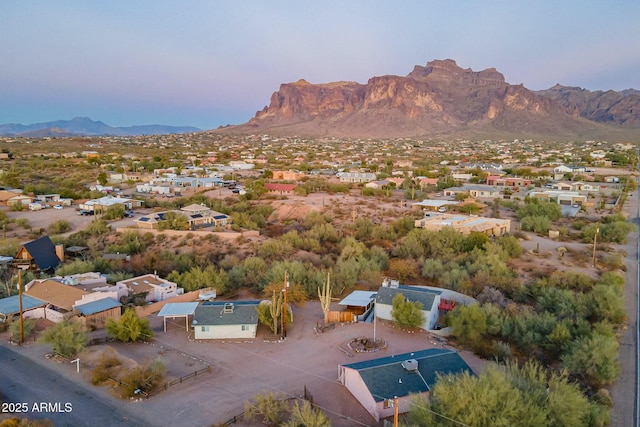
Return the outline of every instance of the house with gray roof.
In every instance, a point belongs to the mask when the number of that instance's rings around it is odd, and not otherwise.
[[[385,280],[376,295],[375,308],[375,316],[379,319],[393,321],[392,312],[393,307],[392,302],[394,297],[398,294],[402,294],[407,301],[421,303],[425,320],[421,328],[429,331],[433,329],[438,319],[439,313],[438,309],[441,297],[441,291],[424,287],[399,285],[397,281]]]
[[[256,337],[258,322],[258,316],[257,307],[260,301],[237,301],[231,302],[215,301],[213,302],[205,302],[199,305],[195,310],[192,323],[194,330],[194,337],[196,340],[203,339],[252,339]]]
[[[474,375],[473,371],[457,352],[443,349],[427,349],[408,353],[394,355],[366,361],[342,365],[338,366],[338,381],[347,388],[350,392],[371,415],[377,422],[394,414],[394,399],[398,397],[398,413],[408,412],[414,394],[428,396],[438,379],[438,375],[459,374],[466,373]]]

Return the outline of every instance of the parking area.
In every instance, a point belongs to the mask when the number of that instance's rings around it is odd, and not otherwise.
[[[340,325],[323,333],[316,333],[314,328],[323,315],[318,301],[294,307],[294,322],[289,328],[286,340],[273,342],[263,340],[271,333],[261,326],[255,340],[196,342],[187,332],[183,321],[169,322],[167,333],[163,332],[162,320],[153,314],[149,318],[156,335],[151,344],[117,344],[118,352],[134,360],[152,360],[158,356],[167,363],[169,376],[173,378],[185,375],[208,365],[212,365],[212,373],[197,379],[187,381],[169,390],[137,404],[151,425],[161,426],[184,425],[185,416],[193,426],[203,426],[223,422],[243,412],[245,402],[261,392],[273,392],[286,396],[301,396],[306,386],[315,403],[331,417],[333,426],[340,427],[377,424],[345,388],[337,382],[338,365],[424,349],[444,346],[425,332],[409,333],[379,322],[377,326],[377,338],[387,341],[386,349],[373,353],[353,353],[349,355],[339,348],[355,337],[373,337],[373,324],[363,323]],[[482,362],[470,353],[460,353],[475,371],[481,370]],[[255,421],[245,420],[235,425],[255,426]]]

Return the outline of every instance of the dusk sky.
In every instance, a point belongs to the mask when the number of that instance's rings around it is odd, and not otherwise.
[[[264,107],[281,84],[303,79],[313,83],[352,81],[366,83],[370,77],[390,74],[405,76],[415,67],[436,59],[454,59],[459,66],[477,71],[493,67],[503,74],[507,82],[535,90],[546,89],[557,83],[594,90],[640,89],[640,0],[490,1],[451,0],[383,1],[373,0],[271,1],[61,0],[7,0],[0,3],[0,123],[28,124],[84,116],[115,126],[153,124],[188,125],[210,130],[220,125],[245,123]]]

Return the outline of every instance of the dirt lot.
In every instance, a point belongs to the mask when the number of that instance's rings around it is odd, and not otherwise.
[[[188,338],[183,320],[168,322],[168,332],[162,332],[162,320],[156,316],[149,316],[157,337],[149,344],[110,344],[124,360],[145,363],[160,357],[168,367],[168,377],[176,378],[207,366],[212,365],[212,373],[188,380],[147,400],[137,402],[121,401],[123,410],[139,414],[152,426],[207,426],[225,421],[243,412],[244,402],[258,393],[267,391],[289,396],[301,396],[305,385],[317,404],[331,417],[334,426],[376,425],[375,421],[337,380],[337,365],[440,346],[426,333],[410,333],[395,329],[384,323],[377,324],[377,337],[387,342],[387,349],[372,353],[353,353],[350,357],[338,348],[354,337],[373,337],[373,325],[364,323],[340,325],[324,333],[316,334],[314,328],[322,313],[318,302],[311,302],[294,308],[294,322],[288,330],[287,339],[283,342],[264,342],[262,338],[268,334],[267,330],[259,329],[258,339],[241,342],[195,342]],[[72,379],[89,384],[89,364],[96,359],[100,346],[89,347],[86,353],[80,355],[82,380],[77,376],[74,366],[45,359],[45,355],[49,350],[48,346],[32,343],[20,350]],[[484,363],[468,352],[462,350],[461,355],[477,373]],[[106,399],[114,399],[109,386],[91,388]],[[254,426],[256,421],[244,420],[235,425]]]

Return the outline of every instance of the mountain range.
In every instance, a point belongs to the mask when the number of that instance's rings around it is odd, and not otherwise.
[[[59,120],[50,122],[38,123],[28,125],[16,124],[0,124],[0,135],[9,136],[32,137],[38,137],[57,136],[61,137],[76,136],[128,136],[161,134],[172,134],[198,132],[202,130],[194,127],[157,125],[144,125],[125,127],[113,127],[108,125],[101,121],[95,121],[87,117],[77,117],[70,120]]]
[[[580,88],[557,85],[547,90],[533,91],[521,84],[515,85],[506,82],[503,75],[494,68],[478,71],[460,68],[452,59],[430,61],[424,66],[417,65],[407,76],[388,75],[370,78],[366,84],[351,82],[336,82],[321,84],[312,84],[304,80],[284,84],[271,96],[270,103],[261,110],[247,123],[216,130],[216,132],[261,132],[285,135],[364,137],[437,137],[448,136],[471,137],[510,137],[636,139],[640,128],[640,91],[632,89],[621,91],[591,91]]]

